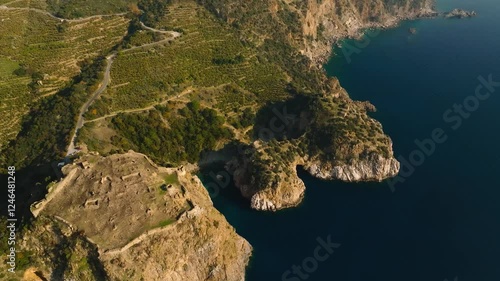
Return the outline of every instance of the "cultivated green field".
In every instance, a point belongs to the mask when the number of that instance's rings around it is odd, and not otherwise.
[[[0,16],[3,20],[0,25],[0,54],[24,64],[28,67],[49,76],[46,82],[56,87],[62,85],[61,81],[68,80],[80,72],[78,63],[87,58],[91,58],[116,45],[126,33],[128,20],[123,17],[94,18],[75,22],[61,22],[41,13],[27,10],[0,10]],[[50,86],[44,86],[45,90]]]
[[[27,77],[17,77],[13,72],[19,68],[19,64],[16,62],[4,57],[0,57],[0,91],[1,95],[0,104],[0,113],[2,116],[0,123],[0,140],[7,140],[13,138],[19,130],[22,114],[27,111],[28,105],[34,97],[27,85],[31,82],[31,79]]]
[[[48,0],[46,1],[49,11],[60,17],[67,18],[77,18],[90,16],[94,15],[111,14],[127,12],[129,5],[138,1],[132,0],[115,0],[111,1],[99,0],[73,0],[69,1],[61,0]]]
[[[188,1],[182,4],[172,4],[163,20],[156,25],[163,30],[177,30],[183,35],[170,43],[149,49],[145,48],[119,54],[113,65],[111,73],[112,84],[104,96],[108,98],[109,106],[111,112],[144,107],[155,104],[179,94],[182,90],[189,86],[199,89],[212,88],[233,83],[262,102],[281,99],[289,94],[284,90],[287,82],[284,72],[274,64],[263,61],[256,55],[256,50],[244,44],[236,32],[215,18],[208,12],[193,2]],[[226,93],[220,91],[208,91],[207,94],[219,94],[226,103],[233,96],[238,103],[243,102],[242,96],[237,93]]]
[[[121,41],[127,30],[129,20],[122,16],[99,17],[75,21],[63,22],[41,12],[27,9],[37,3],[34,8],[43,8],[40,1],[30,1],[29,5],[24,1],[10,3],[9,7],[16,6],[21,8],[9,9],[0,9],[0,114],[5,117],[1,120],[0,135],[0,148],[19,133],[22,118],[29,110],[32,104],[46,97],[54,94],[68,83],[75,76],[80,73],[80,63],[87,59],[92,59],[107,52]]]

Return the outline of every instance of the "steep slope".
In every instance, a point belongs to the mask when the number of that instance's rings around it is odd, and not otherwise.
[[[292,45],[297,47],[300,51],[315,63],[321,63],[330,55],[332,43],[346,37],[358,37],[364,29],[371,27],[389,27],[395,25],[401,20],[434,15],[433,6],[434,0],[375,0],[371,1],[355,0],[303,0],[299,1],[259,0],[246,1],[224,0],[198,0],[215,13],[233,25],[250,30],[262,39],[269,38],[277,39],[288,42]]]
[[[234,230],[213,206],[207,192],[197,177],[182,168],[168,168],[158,167],[145,156],[134,152],[129,152],[121,155],[117,154],[105,158],[95,155],[87,155],[64,168],[65,178],[53,187],[44,200],[34,205],[32,211],[37,217],[37,225],[46,222],[48,228],[52,227],[50,220],[56,221],[67,229],[67,233],[58,235],[74,244],[76,236],[87,244],[86,249],[93,249],[94,260],[101,270],[101,274],[110,280],[185,280],[240,281],[244,279],[244,274],[251,252],[251,246],[242,238],[236,234]],[[82,260],[65,261],[66,265],[54,260],[45,259],[43,253],[57,250],[52,243],[41,243],[34,238],[40,234],[35,230],[28,235],[33,243],[25,243],[26,249],[34,253],[32,263],[44,277],[57,275],[67,279],[82,276],[84,269],[68,270]],[[75,248],[70,246],[67,250],[72,257]],[[61,272],[56,271],[62,267],[67,268]],[[100,280],[96,278],[84,280]]]
[[[315,177],[327,180],[339,180],[349,182],[372,181],[380,181],[394,176],[399,172],[400,164],[393,156],[392,141],[382,130],[382,125],[368,116],[368,111],[375,108],[368,103],[352,102],[343,88],[332,86],[332,91],[322,95],[297,97],[286,102],[282,106],[274,105],[273,110],[287,117],[286,122],[271,122],[256,129],[260,132],[270,131],[277,137],[269,141],[258,140],[248,145],[243,145],[237,156],[226,165],[228,170],[233,174],[235,184],[240,190],[243,196],[249,199],[253,209],[273,211],[295,206],[301,202],[304,195],[305,188],[304,184],[297,174],[296,169],[301,166]],[[272,115],[264,120],[278,119]],[[275,129],[282,127],[281,133]]]

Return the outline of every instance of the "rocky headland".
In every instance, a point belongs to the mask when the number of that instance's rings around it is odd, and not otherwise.
[[[151,280],[172,281],[185,280],[244,281],[245,271],[252,249],[249,243],[237,234],[234,229],[213,206],[208,193],[198,178],[185,168],[164,168],[156,165],[144,155],[130,151],[124,154],[117,154],[106,157],[89,154],[64,167],[65,178],[52,186],[45,199],[33,205],[32,212],[37,216],[36,223],[22,235],[21,247],[31,252],[34,257],[28,272],[37,272],[38,277],[53,280]]]
[[[285,107],[289,113],[293,112],[296,117],[290,119],[283,134],[270,141],[257,140],[239,150],[239,154],[226,164],[226,168],[233,176],[235,184],[243,196],[249,199],[251,208],[267,211],[274,211],[298,205],[304,197],[305,185],[297,174],[297,167],[301,166],[313,176],[324,180],[338,180],[347,182],[380,181],[395,176],[399,172],[400,164],[393,156],[392,141],[383,131],[380,123],[368,116],[368,112],[374,110],[373,105],[359,102],[352,102],[343,88],[333,79],[330,93],[312,97],[299,98],[279,106],[278,111]],[[258,126],[254,130],[264,129]]]

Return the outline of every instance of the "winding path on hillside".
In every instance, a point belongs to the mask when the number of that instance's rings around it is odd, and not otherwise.
[[[70,140],[69,147],[68,145],[66,156],[74,155],[78,150],[76,147],[75,143],[79,130],[84,126],[85,122],[84,115],[88,110],[91,105],[106,89],[110,82],[111,78],[110,72],[112,64],[117,55],[117,52],[113,52],[113,53],[106,57],[106,67],[103,79],[99,87],[82,106],[79,113],[78,118],[74,132]],[[119,52],[124,53],[129,52],[136,49],[149,47],[162,44],[174,40],[182,35],[181,33],[173,31],[165,31],[159,30],[152,28],[148,28],[149,30],[158,32],[171,34],[172,36],[163,40],[146,44],[140,46],[136,46],[128,49],[122,50]],[[141,26],[147,27],[146,26],[141,23]]]
[[[77,136],[78,131],[83,127],[84,123],[84,118],[83,116],[90,106],[99,96],[107,87],[110,81],[110,72],[112,63],[116,56],[116,53],[113,53],[106,58],[106,64],[107,62],[106,68],[104,74],[103,80],[100,85],[100,86],[91,96],[84,104],[80,109],[75,129],[69,145],[67,151],[67,156],[74,154],[77,150],[75,147],[75,140]]]
[[[127,109],[123,110],[119,110],[102,116],[94,119],[84,121],[84,124],[89,123],[95,122],[116,116],[121,113],[135,113],[147,111],[154,109],[155,107],[159,105],[163,105],[170,101],[179,99],[187,94],[191,93],[193,91],[191,87],[189,87],[183,91],[179,94],[166,99],[160,102],[140,108]]]

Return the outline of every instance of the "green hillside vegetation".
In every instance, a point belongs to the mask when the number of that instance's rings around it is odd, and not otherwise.
[[[142,11],[141,18],[142,22],[149,26],[156,26],[156,23],[164,17],[167,12],[167,6],[173,1],[169,0],[158,1],[154,0],[138,0],[138,8]]]
[[[310,67],[308,59],[299,53],[296,43],[300,40],[299,5],[278,4],[277,9],[269,9],[267,2],[258,1],[253,5],[232,6],[217,10],[218,1],[163,1],[144,0],[137,3],[144,13],[136,11],[126,17],[116,16],[66,22],[60,22],[43,14],[21,10],[7,10],[1,12],[34,14],[34,19],[28,25],[25,38],[19,30],[3,37],[1,49],[9,59],[3,72],[5,77],[16,75],[31,87],[30,95],[47,96],[38,101],[24,121],[21,133],[7,148],[7,161],[20,165],[28,165],[50,160],[62,156],[73,131],[79,109],[101,81],[104,64],[103,57],[113,50],[118,52],[111,68],[111,81],[106,90],[85,115],[87,123],[79,133],[78,141],[87,144],[89,149],[107,153],[132,149],[145,153],[161,164],[168,165],[198,161],[202,151],[222,148],[226,143],[234,140],[250,143],[262,137],[258,132],[269,127],[276,113],[286,108],[301,124],[296,120],[285,126],[285,131],[273,133],[269,139],[262,139],[270,149],[262,149],[256,157],[266,162],[274,161],[280,173],[286,173],[287,165],[299,154],[319,155],[327,160],[345,163],[377,152],[389,157],[390,140],[383,134],[380,124],[370,119],[363,107],[351,101],[332,78],[329,83],[323,71]],[[52,81],[60,81],[49,95],[45,84]],[[172,40],[164,40],[172,30],[182,34]],[[88,60],[80,75],[81,61],[99,56],[99,60]],[[280,157],[279,146],[288,147],[290,152]],[[141,27],[141,20],[162,31]],[[5,43],[8,36],[15,38],[11,46]],[[58,91],[64,82],[67,86]]]
[[[183,151],[192,147],[191,143],[177,142],[180,138],[168,132],[164,123],[176,119],[172,114],[190,100],[198,100],[205,107],[212,108],[225,119],[224,126],[232,131],[236,139],[247,142],[260,138],[259,132],[269,127],[269,121],[285,108],[297,118],[302,112],[308,112],[310,126],[307,131],[298,130],[297,124],[287,124],[286,131],[273,133],[271,137],[280,141],[305,136],[295,145],[300,145],[302,153],[314,154],[339,163],[346,163],[374,152],[389,156],[390,140],[383,134],[380,124],[370,119],[363,108],[355,104],[347,97],[334,98],[327,95],[311,95],[311,92],[340,92],[337,84],[317,82],[324,78],[313,70],[303,71],[305,64],[304,57],[298,55],[289,40],[279,41],[267,40],[240,33],[254,22],[228,25],[216,18],[194,2],[171,3],[161,18],[162,13],[153,13],[154,25],[163,30],[181,30],[183,35],[171,43],[149,49],[141,49],[119,54],[113,65],[111,73],[113,83],[100,100],[96,102],[87,116],[91,119],[117,112],[125,113],[114,118],[109,126],[117,134],[106,144],[93,142],[89,127],[85,131],[84,142],[94,144],[93,148],[98,150],[108,147],[139,150],[169,164],[197,160],[200,151],[214,146],[209,142],[206,146],[197,143],[192,151]],[[275,160],[284,163],[282,169],[294,158],[289,154],[287,160],[279,161],[278,156],[269,156],[264,149],[263,157],[267,162]],[[277,19],[254,15],[263,20],[258,25],[270,25]],[[144,31],[137,27],[129,30],[129,39]],[[281,15],[278,20],[298,21],[293,15]],[[125,112],[146,109],[150,114],[131,114]],[[156,105],[161,114],[151,112],[150,108]],[[171,102],[179,102],[180,106],[171,107]],[[177,144],[182,148],[176,148],[169,144]],[[284,38],[281,33],[276,38]],[[293,13],[287,10],[282,13]]]
[[[260,149],[250,150],[251,152],[248,170],[249,174],[253,176],[250,177],[250,183],[254,188],[259,189],[275,186],[282,179],[282,175],[292,174],[294,166],[290,163],[293,163],[298,155],[302,153],[298,145],[299,141],[278,141],[274,139],[273,140],[263,143]]]
[[[57,16],[63,18],[77,18],[86,17],[94,15],[107,14],[113,14],[127,12],[130,5],[136,2],[135,0],[115,0],[111,1],[89,0],[47,0],[46,3],[48,11]]]
[[[156,25],[165,30],[182,30],[184,34],[171,43],[147,50],[140,49],[120,54],[114,63],[111,74],[114,82],[104,96],[109,97],[111,102],[109,106],[112,112],[126,109],[139,108],[158,103],[178,93],[178,89],[190,86],[198,88],[214,87],[225,84],[234,83],[246,90],[255,94],[261,102],[285,97],[289,94],[285,90],[287,82],[285,74],[277,65],[261,60],[257,55],[255,50],[245,44],[239,37],[236,32],[215,18],[201,7],[192,2],[187,1],[181,5],[173,4],[164,18]],[[123,85],[116,88],[112,85]]]
[[[0,17],[2,21],[0,25],[0,84],[0,115],[7,117],[2,120],[0,131],[0,149],[19,132],[23,118],[34,104],[43,99],[55,94],[69,83],[80,71],[80,63],[87,59],[94,59],[101,53],[107,52],[120,41],[127,29],[127,19],[123,17],[115,17],[97,18],[75,22],[61,22],[49,16],[39,12],[24,10],[0,10]],[[27,4],[22,2],[14,2],[19,6],[25,8]],[[33,1],[29,7],[40,1]]]
[[[46,76],[41,92],[60,86],[80,72],[77,64],[85,59],[95,57],[100,53],[105,52],[121,41],[127,29],[128,22],[126,18],[118,16],[113,17],[97,18],[75,22],[61,22],[48,16],[38,12],[22,10],[0,10],[0,16],[5,19],[0,26],[0,54],[36,70]]]
[[[324,79],[323,73],[317,69],[310,67],[310,61],[297,50],[304,45],[305,36],[302,33],[301,13],[305,12],[306,6],[306,1],[289,1],[255,0],[251,1],[241,0],[197,0],[200,4],[226,22],[246,37],[249,43],[259,49],[259,54],[264,59],[270,61],[279,65],[282,69],[286,70],[293,79],[294,87],[303,91],[317,91],[322,90]]]
[[[341,97],[334,102],[331,97],[326,96],[313,101],[309,106],[309,111],[312,112],[311,125],[307,134],[308,152],[311,154],[319,154],[325,161],[331,161],[341,164],[350,163],[354,160],[365,159],[370,153],[376,153],[388,158],[391,156],[388,148],[391,147],[391,140],[384,134],[380,123],[368,117],[366,108],[347,99],[347,97]]]
[[[115,146],[127,149],[133,149],[151,156],[156,161],[164,165],[174,165],[185,162],[196,163],[199,159],[200,153],[205,150],[214,150],[217,146],[218,142],[231,139],[233,136],[231,131],[223,126],[224,120],[222,117],[217,115],[216,111],[206,108],[201,108],[198,102],[190,102],[183,108],[176,113],[174,118],[170,118],[168,124],[159,111],[151,111],[147,114],[121,114],[113,118],[112,122],[120,136],[114,138]]]
[[[124,39],[124,44],[123,44],[125,48],[129,48],[133,47],[140,46],[160,41],[171,36],[160,34],[158,33],[145,30],[137,30],[139,31],[133,33],[133,35],[129,37],[126,41]]]
[[[16,139],[12,141],[7,145],[2,153],[4,158],[2,162],[7,163],[19,169],[31,165],[35,165],[41,163],[46,163],[64,157],[70,136],[73,131],[80,108],[94,90],[97,83],[101,81],[105,62],[104,58],[100,58],[94,61],[88,61],[82,64],[82,73],[74,79],[70,85],[57,93],[36,103],[24,119],[22,129]]]
[[[20,0],[16,1],[10,0],[1,0],[6,4],[4,5],[8,7],[19,8],[24,8],[28,7],[34,9],[46,10],[47,8],[47,2],[44,0]]]
[[[0,105],[0,114],[2,115],[2,119],[0,122],[0,148],[2,143],[5,144],[7,140],[12,139],[15,137],[20,128],[22,113],[28,111],[28,104],[33,100],[34,96],[27,85],[33,80],[29,77],[24,75],[16,75],[15,73],[21,66],[16,62],[0,56],[0,90],[1,94]]]

